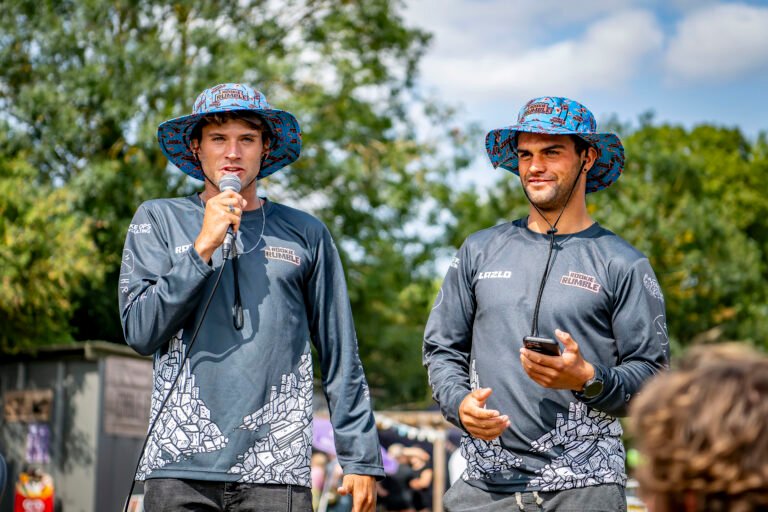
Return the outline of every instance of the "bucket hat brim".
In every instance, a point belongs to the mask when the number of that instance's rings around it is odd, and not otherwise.
[[[201,180],[205,179],[200,163],[190,148],[190,136],[195,126],[204,116],[217,113],[243,111],[258,114],[268,126],[271,131],[270,146],[262,159],[261,166],[257,179],[265,178],[297,160],[301,151],[301,133],[299,123],[290,112],[269,108],[261,108],[255,103],[243,106],[242,101],[232,105],[223,104],[200,112],[166,121],[159,125],[157,135],[161,150],[172,164],[191,177]],[[267,103],[263,100],[262,105]],[[258,95],[262,94],[254,91]]]

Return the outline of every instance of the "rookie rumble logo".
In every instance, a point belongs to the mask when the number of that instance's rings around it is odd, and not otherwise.
[[[282,260],[293,264],[297,266],[301,264],[301,257],[297,256],[294,250],[289,248],[277,247],[268,246],[264,251],[265,257],[269,259]]]
[[[230,99],[246,101],[248,100],[246,94],[242,91],[235,89],[225,89],[215,95],[214,98],[216,102],[220,102],[224,100]]]
[[[531,103],[526,107],[522,117],[525,118],[531,115],[538,114],[543,114],[547,115],[551,114],[553,110],[551,106],[544,102],[538,102],[536,103]]]
[[[568,274],[561,277],[560,284],[581,288],[594,293],[599,293],[601,286],[596,280],[596,278],[579,272],[570,271]]]

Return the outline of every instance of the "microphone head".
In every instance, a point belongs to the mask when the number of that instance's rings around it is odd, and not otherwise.
[[[231,190],[237,193],[239,193],[241,189],[241,182],[240,178],[236,175],[232,174],[225,174],[220,180],[218,184],[220,192]]]

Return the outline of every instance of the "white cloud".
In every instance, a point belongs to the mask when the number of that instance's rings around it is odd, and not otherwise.
[[[666,5],[671,7],[682,13],[684,13],[697,10],[709,4],[715,4],[720,0],[662,0],[657,4]]]
[[[701,80],[715,81],[720,83],[742,79],[747,73],[764,69],[768,64],[768,8],[737,4],[722,4],[699,10],[686,17],[679,23],[676,34],[669,46],[665,59],[665,64],[669,79],[674,82],[687,82]]]
[[[580,37],[568,39],[546,46],[534,47],[523,50],[508,48],[501,41],[518,39],[512,35],[476,50],[472,55],[454,55],[442,53],[425,57],[422,68],[422,75],[427,83],[438,87],[445,93],[458,97],[481,99],[507,98],[511,96],[528,97],[547,94],[573,94],[588,90],[604,90],[623,85],[638,73],[645,58],[661,50],[663,35],[653,15],[645,10],[632,10],[621,12],[601,19],[590,25]]]
[[[406,4],[404,14],[409,23],[427,30],[434,35],[431,55],[475,56],[480,52],[523,50],[544,40],[550,40],[562,31],[596,19],[608,13],[627,9],[640,0],[585,0],[571,6],[561,0],[409,0]]]

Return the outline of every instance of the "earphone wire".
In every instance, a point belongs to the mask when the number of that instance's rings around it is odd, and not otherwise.
[[[241,252],[240,255],[248,254],[258,247],[261,243],[265,231],[266,219],[266,215],[264,210],[266,206],[267,201],[265,198],[264,201],[260,207],[262,214],[262,224],[261,233],[259,237],[253,247],[246,251]],[[245,249],[245,244],[243,238],[243,249]]]
[[[540,283],[533,315],[531,336],[538,336],[538,319],[542,296],[546,282],[550,269],[550,264],[552,256],[557,229],[556,227],[568,204],[583,172],[586,161],[582,160],[581,165],[570,191],[568,197],[556,219],[554,224],[550,223],[540,210],[531,200],[527,193],[524,185],[523,192],[529,202],[550,227],[547,233],[550,237],[548,255],[543,274]]]

